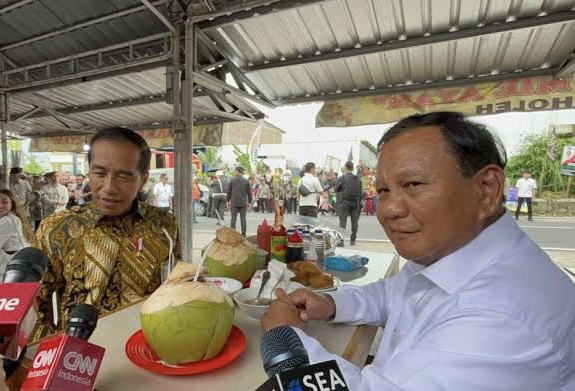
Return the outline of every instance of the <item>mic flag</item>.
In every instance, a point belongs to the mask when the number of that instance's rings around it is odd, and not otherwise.
[[[323,362],[296,368],[275,374],[255,391],[349,391],[340,369],[335,360]]]

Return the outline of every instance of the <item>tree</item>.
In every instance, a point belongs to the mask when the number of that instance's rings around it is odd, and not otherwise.
[[[523,138],[520,146],[519,153],[511,157],[508,162],[506,170],[506,175],[512,182],[520,178],[525,171],[529,171],[538,182],[540,189],[557,192],[566,190],[567,178],[559,173],[561,156],[565,145],[575,145],[575,137],[561,138],[556,138],[556,158],[554,162],[550,160],[547,153],[551,139],[551,135],[544,135],[529,135]]]
[[[40,175],[44,171],[43,169],[38,163],[35,155],[32,154],[25,158],[26,163],[23,169],[25,173],[35,175]]]
[[[222,163],[221,157],[219,156],[216,148],[207,147],[205,152],[198,152],[198,156],[203,165],[207,166],[207,170],[218,168]]]

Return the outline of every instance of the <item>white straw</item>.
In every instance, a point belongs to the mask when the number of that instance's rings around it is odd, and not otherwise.
[[[168,265],[168,274],[170,273],[174,265],[173,264],[173,256],[174,244],[173,240],[166,229],[162,227],[162,230],[164,234],[167,238],[169,242],[169,246]]]
[[[195,275],[193,281],[197,281],[199,277],[201,271],[205,260],[214,242],[212,241],[211,241],[206,248],[197,266],[196,274]]]

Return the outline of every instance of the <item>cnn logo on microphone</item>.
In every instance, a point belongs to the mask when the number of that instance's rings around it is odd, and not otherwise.
[[[6,312],[15,311],[20,304],[20,299],[16,297],[12,297],[14,298],[0,298],[0,312],[4,311]]]

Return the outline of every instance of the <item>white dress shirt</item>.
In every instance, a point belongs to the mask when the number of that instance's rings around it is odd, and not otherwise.
[[[4,276],[6,266],[13,255],[8,254],[21,250],[22,248],[30,246],[30,244],[23,234],[23,230],[22,223],[18,217],[10,211],[8,214],[0,218],[0,280],[2,280]]]
[[[170,207],[170,200],[173,196],[173,192],[169,184],[158,183],[154,185],[153,193],[157,198],[157,205],[155,206],[162,207]]]
[[[386,325],[374,362],[361,370],[338,356],[330,354],[314,339],[297,329],[313,363],[336,359],[351,391],[379,391],[396,390],[427,391],[444,390],[463,391],[571,391],[575,390],[575,286],[568,278],[532,240],[520,230],[510,214],[507,213],[464,247],[426,268],[409,261],[395,277],[360,287],[345,285],[332,295],[336,303],[337,313],[334,321],[356,324]]]

